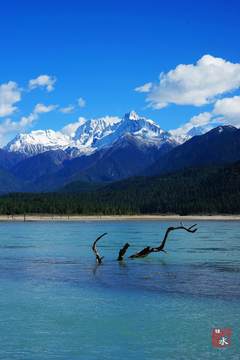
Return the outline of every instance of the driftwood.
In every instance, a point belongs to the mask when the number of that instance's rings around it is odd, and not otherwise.
[[[165,248],[166,241],[170,232],[176,230],[184,230],[191,233],[195,233],[197,230],[196,225],[198,224],[195,224],[189,227],[185,227],[181,222],[179,227],[169,227],[166,231],[163,239],[161,243],[158,247],[152,247],[148,246],[144,248],[140,251],[128,257],[132,259],[136,258],[140,258],[148,256],[150,253],[157,252],[161,252],[161,251],[166,253]],[[98,251],[97,247],[97,243],[100,239],[106,235],[108,233],[104,233],[98,237],[94,242],[92,246],[92,249],[96,257],[97,264],[101,264],[104,257],[103,256],[101,257]],[[126,244],[120,249],[117,260],[122,261],[130,245],[128,243],[124,243]]]
[[[162,252],[166,252],[164,249],[166,242],[167,239],[170,232],[175,230],[179,230],[181,229],[191,233],[195,233],[197,230],[198,229],[194,227],[198,224],[195,224],[187,228],[181,223],[180,226],[176,227],[169,227],[166,231],[164,238],[159,247],[152,247],[148,246],[139,252],[136,253],[130,256],[131,259],[145,257],[149,255],[150,253],[164,251]]]
[[[103,237],[108,234],[106,233],[104,233],[98,237],[94,242],[92,246],[92,249],[95,254],[97,263],[100,264],[102,263],[102,259],[105,257],[101,257],[97,249],[97,245],[96,247],[98,241]]]
[[[124,247],[120,249],[119,254],[117,259],[118,261],[122,261],[124,257],[124,256],[128,249],[130,245],[127,243],[123,246]]]

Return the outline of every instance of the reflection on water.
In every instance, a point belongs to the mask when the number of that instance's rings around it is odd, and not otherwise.
[[[168,239],[166,249],[168,253],[154,253],[143,259],[128,259],[127,256],[148,245],[153,246],[160,243],[167,227],[173,224],[169,222],[141,222],[70,223],[1,223],[0,228],[0,288],[1,292],[0,305],[0,358],[8,359],[80,359],[79,354],[85,359],[99,359],[99,352],[103,352],[106,359],[121,359],[123,355],[127,359],[159,359],[160,348],[164,359],[200,359],[196,338],[194,344],[191,343],[193,329],[197,327],[208,334],[201,334],[201,355],[203,359],[212,359],[213,355],[208,335],[212,326],[239,326],[240,310],[239,302],[240,294],[240,243],[238,222],[200,222],[198,233],[190,234],[181,231],[172,233]],[[91,249],[92,242],[97,236],[107,230],[108,236],[98,243],[99,253],[104,256],[103,264],[97,265]],[[126,241],[131,245],[123,262],[116,261],[119,250]],[[132,344],[127,352],[126,345],[121,357],[117,356],[116,350],[126,341]],[[160,341],[158,334],[162,330],[170,336],[166,341],[168,347]],[[185,334],[184,347],[177,343],[180,331]],[[23,340],[27,334],[31,340],[27,346]],[[234,347],[230,350],[232,358],[238,353]],[[170,352],[173,345],[179,350],[176,352]],[[48,349],[46,353],[37,354],[44,348]],[[59,342],[61,336],[65,335],[65,341]],[[128,325],[121,318],[129,318]],[[104,333],[109,339],[110,343],[103,337]],[[92,339],[84,338],[91,333]],[[145,329],[143,338],[140,329]],[[117,327],[117,337],[113,331]],[[99,323],[99,331],[95,331]]]

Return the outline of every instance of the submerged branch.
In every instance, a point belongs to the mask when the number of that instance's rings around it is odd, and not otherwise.
[[[117,260],[118,261],[122,261],[124,257],[124,256],[128,249],[130,245],[127,243],[123,246],[124,247],[120,249],[119,254]]]
[[[92,246],[92,249],[95,254],[96,258],[98,264],[101,264],[102,263],[102,259],[105,257],[101,257],[98,251],[97,246],[96,246],[98,241],[103,237],[108,234],[106,233],[104,233],[98,237],[94,242]]]
[[[198,224],[195,224],[189,227],[185,227],[181,222],[179,227],[170,227],[167,229],[163,239],[160,245],[160,246],[153,248],[149,246],[144,248],[144,249],[130,256],[130,258],[134,258],[145,257],[149,255],[150,253],[155,252],[159,252],[161,251],[166,252],[164,249],[166,242],[167,239],[170,232],[176,230],[181,230],[181,229],[191,233],[195,233],[197,230],[196,225]]]

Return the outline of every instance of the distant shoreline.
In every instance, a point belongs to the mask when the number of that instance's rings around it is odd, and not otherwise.
[[[0,222],[9,221],[9,222],[20,221],[29,221],[27,222],[36,221],[51,221],[55,222],[60,221],[77,221],[81,222],[92,221],[155,221],[159,220],[164,221],[164,220],[169,221],[216,221],[240,221],[240,215],[188,215],[184,216],[176,215],[101,215],[69,215],[48,215],[0,215]]]

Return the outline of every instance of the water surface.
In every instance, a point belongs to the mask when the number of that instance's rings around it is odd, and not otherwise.
[[[161,253],[153,254],[144,259],[127,260],[122,263],[116,261],[119,248],[127,241],[131,244],[128,254],[134,253],[147,245],[157,246],[161,240],[166,228],[177,223],[164,221],[135,222],[66,222],[0,223],[0,359],[9,360],[46,360],[56,359],[63,360],[134,359],[155,360],[228,359],[239,359],[240,345],[240,222],[217,222],[201,221],[198,226],[199,230],[194,234],[178,231],[171,233],[166,246],[167,254]],[[231,327],[233,331],[232,346],[227,349],[213,349],[211,345],[211,331],[212,327]],[[91,251],[91,244],[96,237],[105,231],[109,234],[99,242],[99,252],[105,256],[101,266],[96,266],[94,257]]]

